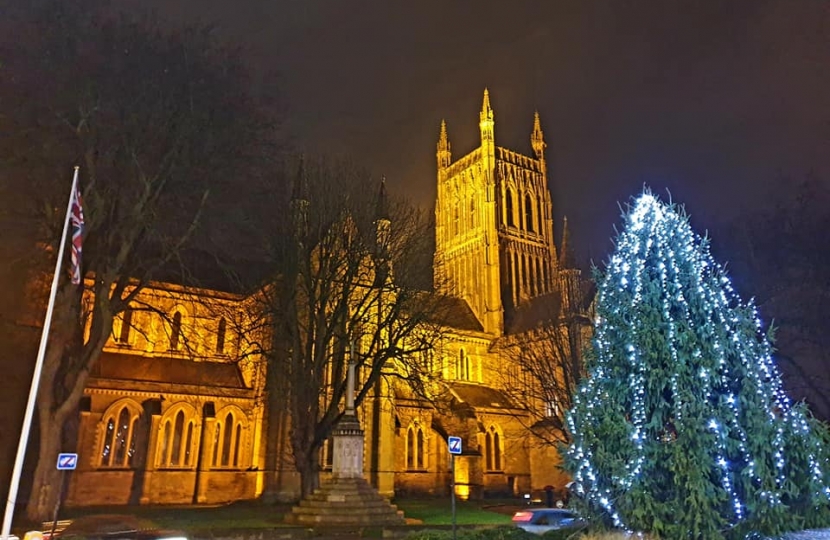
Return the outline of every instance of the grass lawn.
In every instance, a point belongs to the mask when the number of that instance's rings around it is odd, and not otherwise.
[[[450,525],[452,521],[451,499],[403,499],[395,499],[395,504],[403,511],[406,517],[422,520],[425,525]],[[460,525],[488,525],[509,524],[512,516],[492,510],[493,501],[456,501],[456,523]]]
[[[218,506],[145,506],[97,507],[65,509],[61,513],[61,519],[71,519],[83,515],[107,513],[125,513],[147,518],[164,527],[191,531],[211,529],[252,529],[271,528],[283,526],[283,515],[291,510],[291,504],[267,505],[254,501]],[[449,498],[443,499],[412,499],[400,498],[395,500],[395,504],[404,512],[406,517],[422,520],[426,525],[450,525],[452,521],[451,503]],[[503,513],[494,510],[494,501],[456,501],[456,523],[460,525],[486,525],[509,524],[512,513],[508,510]]]

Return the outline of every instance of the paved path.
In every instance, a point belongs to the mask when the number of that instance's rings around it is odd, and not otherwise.
[[[785,535],[786,540],[830,540],[830,529],[824,529],[820,530],[809,530],[796,533],[792,533]]]

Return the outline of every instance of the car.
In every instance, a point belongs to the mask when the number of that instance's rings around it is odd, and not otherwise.
[[[531,533],[542,534],[548,531],[572,528],[578,528],[588,525],[585,521],[573,511],[559,508],[528,508],[516,512],[512,518],[512,522],[520,528]]]
[[[80,517],[72,520],[70,524],[53,537],[58,540],[189,540],[184,532],[176,530],[168,530],[160,527],[152,521],[131,515],[111,514],[99,514]]]

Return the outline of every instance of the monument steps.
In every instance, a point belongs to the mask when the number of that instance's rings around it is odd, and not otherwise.
[[[389,525],[400,525],[405,523],[403,513],[382,496],[363,478],[339,478],[327,483],[316,490],[313,494],[299,502],[286,517],[286,521],[297,524]]]

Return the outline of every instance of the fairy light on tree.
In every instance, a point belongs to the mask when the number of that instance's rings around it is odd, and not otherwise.
[[[710,255],[708,241],[694,233],[683,210],[661,201],[647,191],[633,202],[625,218],[625,229],[617,236],[616,249],[603,273],[599,273],[593,358],[588,359],[589,376],[578,389],[567,423],[573,439],[567,453],[567,464],[589,507],[605,515],[616,526],[655,534],[662,538],[742,538],[751,532],[769,535],[830,522],[830,496],[827,450],[822,441],[827,428],[813,419],[802,404],[792,404],[784,392],[768,339],[752,303],[743,302],[732,288],[725,271]]]

